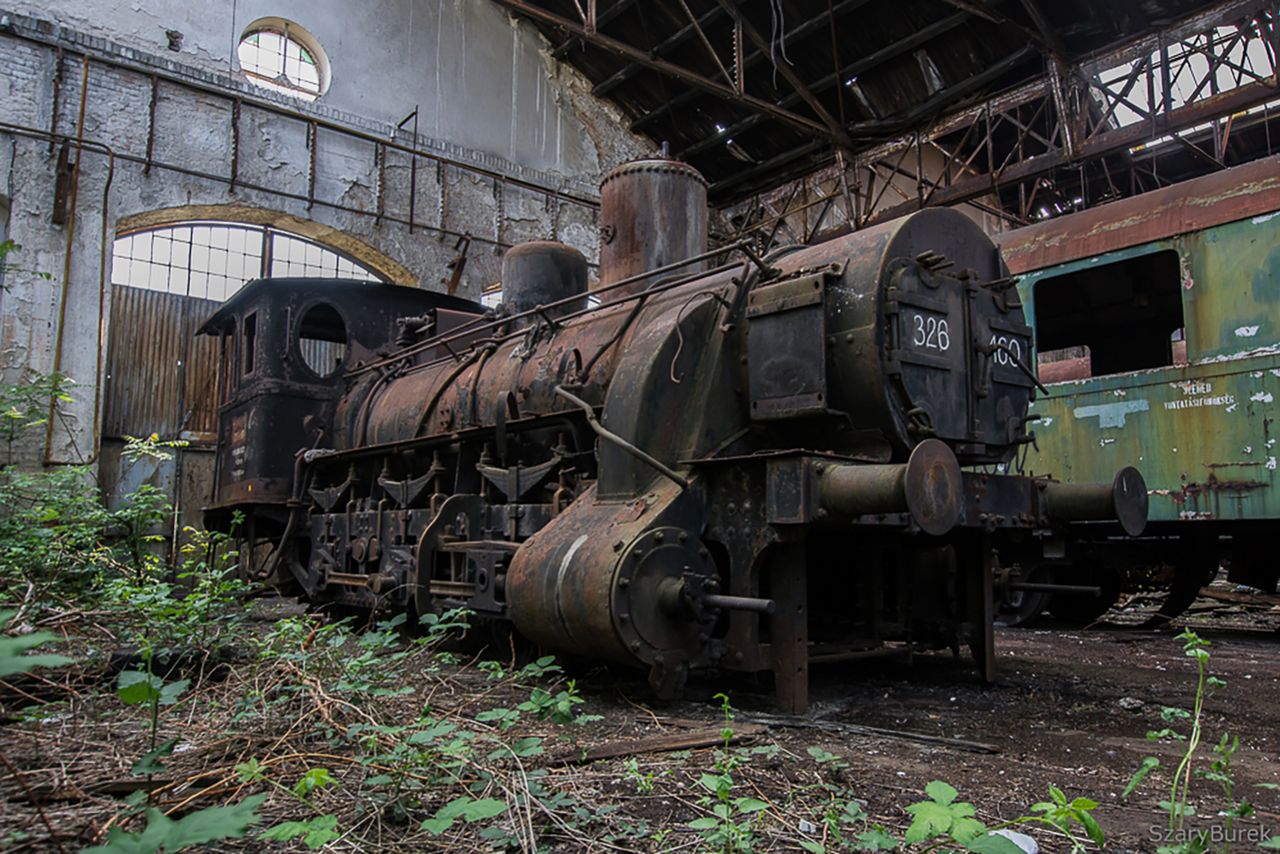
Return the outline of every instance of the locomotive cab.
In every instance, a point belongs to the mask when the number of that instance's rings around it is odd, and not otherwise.
[[[283,509],[293,490],[295,454],[321,443],[331,428],[335,406],[346,385],[345,372],[386,351],[405,335],[406,320],[433,331],[446,331],[483,314],[483,306],[457,297],[389,284],[344,279],[282,278],[251,281],[220,307],[197,332],[220,338],[218,461],[213,502],[205,511],[208,526],[227,529],[232,507],[268,519],[285,517]]]

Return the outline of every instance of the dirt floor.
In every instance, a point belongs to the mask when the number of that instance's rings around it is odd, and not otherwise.
[[[981,686],[967,664],[944,654],[920,656],[908,667],[890,659],[814,670],[811,713],[801,718],[776,718],[761,686],[729,680],[695,682],[686,701],[660,706],[647,701],[642,679],[597,668],[575,674],[585,702],[579,710],[601,716],[569,737],[544,729],[550,749],[539,761],[553,790],[574,797],[557,817],[553,803],[538,831],[538,850],[705,850],[706,843],[687,825],[700,814],[698,777],[714,767],[718,753],[713,745],[676,752],[626,751],[636,738],[716,732],[724,723],[717,692],[729,694],[740,734],[734,789],[769,804],[754,821],[754,851],[794,851],[807,839],[840,850],[820,827],[829,783],[863,800],[871,820],[901,834],[911,819],[903,810],[935,778],[950,782],[988,825],[1022,815],[1054,785],[1070,796],[1094,799],[1110,852],[1155,852],[1166,819],[1156,803],[1167,798],[1168,772],[1157,771],[1127,800],[1120,794],[1144,756],[1155,754],[1168,766],[1177,761],[1177,746],[1148,742],[1146,732],[1162,728],[1162,706],[1190,707],[1196,671],[1170,629],[1158,632],[1113,626],[1081,630],[1061,628],[998,629],[999,681]],[[104,826],[122,812],[129,764],[138,755],[143,726],[131,709],[112,709],[81,680],[75,697],[59,699],[57,682],[21,682],[0,693],[6,714],[0,729],[0,750],[17,772],[0,770],[0,846],[13,851],[73,851],[100,840]],[[475,836],[434,838],[370,826],[347,791],[366,791],[348,773],[339,749],[301,734],[296,720],[278,731],[244,729],[236,695],[247,691],[233,663],[230,677],[166,713],[162,732],[183,739],[158,802],[171,808],[238,794],[230,768],[250,755],[269,759],[328,755],[342,782],[321,806],[364,834],[332,843],[332,850],[486,850]],[[1203,755],[1224,731],[1241,739],[1233,764],[1236,793],[1256,805],[1255,817],[1237,822],[1237,840],[1256,839],[1259,829],[1280,833],[1280,791],[1257,784],[1280,784],[1280,638],[1271,632],[1201,630],[1212,643],[1209,669],[1228,684],[1205,702]],[[513,705],[523,689],[485,679],[473,666],[423,678],[422,689],[386,701],[386,706],[470,719],[495,703]],[[1191,801],[1199,808],[1198,827],[1221,827],[1225,819],[1211,815],[1225,803],[1210,781],[1193,780]],[[321,728],[340,710],[317,703],[297,717]],[[1041,829],[1031,831],[1043,851],[1069,851],[1064,837]],[[21,720],[32,698],[57,701],[42,721]],[[613,745],[625,755],[583,762],[590,752]],[[585,805],[599,813],[580,822],[559,820]],[[273,821],[284,817],[288,798],[265,810]],[[836,760],[815,761],[813,747],[834,755]],[[265,848],[271,844],[246,840],[231,847]]]

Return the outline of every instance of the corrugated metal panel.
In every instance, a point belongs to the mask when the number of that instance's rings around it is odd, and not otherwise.
[[[184,434],[213,434],[216,429],[216,388],[218,341],[208,337],[194,338],[195,329],[218,307],[218,302],[126,286],[113,287],[112,314],[105,389],[104,435],[109,437],[142,436],[157,433],[163,438],[174,438]]]

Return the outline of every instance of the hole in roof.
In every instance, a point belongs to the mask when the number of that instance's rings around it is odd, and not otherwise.
[[[1273,73],[1273,64],[1263,30],[1256,19],[1239,24],[1222,26],[1177,40],[1165,46],[1167,57],[1160,50],[1097,72],[1095,97],[1104,113],[1115,103],[1108,120],[1112,126],[1122,128],[1150,120],[1150,114],[1177,109],[1267,78]],[[1193,137],[1230,118],[1225,116],[1178,132],[1180,137]],[[1174,135],[1166,134],[1129,149],[1134,154],[1174,141]],[[1244,112],[1250,114],[1274,108],[1280,100],[1274,100]],[[1167,102],[1164,68],[1167,62]]]

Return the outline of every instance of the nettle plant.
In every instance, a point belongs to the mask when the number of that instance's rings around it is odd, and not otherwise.
[[[20,603],[23,609],[48,605],[77,606],[98,601],[107,587],[122,578],[141,584],[172,572],[159,555],[160,525],[171,520],[172,509],[162,491],[146,484],[121,499],[114,510],[105,506],[97,486],[96,473],[91,466],[63,466],[29,470],[0,465],[0,604]],[[22,383],[0,388],[0,433],[6,441],[8,455],[22,434],[45,425],[52,402],[70,400],[67,390],[74,384],[63,375],[31,375]],[[123,455],[126,464],[134,464],[144,456],[167,454],[176,443],[161,442],[156,436],[133,440],[126,444]]]
[[[403,614],[359,632],[349,621],[326,623],[312,615],[282,620],[263,642],[258,664],[294,674],[243,706],[240,717],[280,715],[287,721],[322,705],[326,712],[315,731],[364,771],[339,779],[322,767],[309,769],[294,782],[268,759],[245,762],[236,768],[243,782],[264,784],[272,793],[287,794],[312,814],[274,825],[259,834],[263,840],[300,842],[318,848],[350,831],[334,812],[323,809],[311,796],[320,789],[351,787],[365,814],[376,813],[378,822],[407,829],[414,827],[444,844],[471,833],[499,848],[523,845],[519,826],[508,820],[511,810],[547,809],[565,828],[589,823],[601,815],[546,785],[547,770],[527,768],[526,762],[545,754],[545,736],[517,733],[516,726],[537,723],[572,727],[594,718],[577,712],[582,700],[573,681],[560,682],[561,669],[549,655],[510,672],[500,667],[483,668],[490,680],[507,680],[528,698],[512,705],[488,708],[470,718],[422,708],[415,717],[397,719],[395,699],[413,691],[404,684],[403,673],[414,672],[418,678],[448,680],[444,666],[455,659],[443,646],[468,629],[469,611],[424,615],[419,635],[406,638]]]
[[[1227,686],[1227,682],[1209,673],[1211,643],[1189,629],[1175,637],[1182,642],[1183,655],[1195,663],[1196,676],[1191,708],[1166,706],[1161,709],[1162,727],[1145,733],[1148,741],[1181,746],[1176,764],[1167,779],[1168,796],[1158,804],[1167,817],[1166,845],[1158,847],[1158,854],[1199,854],[1210,850],[1215,841],[1224,854],[1229,854],[1235,835],[1233,831],[1236,822],[1253,816],[1256,810],[1249,801],[1239,795],[1231,761],[1241,745],[1238,738],[1225,731],[1214,743],[1209,757],[1202,756],[1204,739],[1203,717],[1206,702]],[[1186,820],[1198,814],[1191,793],[1193,780],[1201,780],[1210,785],[1199,788],[1199,797],[1218,803],[1206,810],[1202,800],[1199,814],[1222,820],[1217,832],[1187,827]],[[1145,756],[1121,795],[1128,798],[1154,771],[1158,777],[1163,768],[1159,756]],[[1266,850],[1280,850],[1280,836],[1270,836],[1257,846]],[[1263,788],[1280,788],[1273,784],[1259,784]]]
[[[751,852],[755,843],[755,824],[758,814],[769,807],[765,801],[747,796],[735,796],[734,772],[744,760],[732,751],[734,713],[728,696],[721,693],[714,696],[721,702],[723,722],[721,732],[722,744],[716,755],[713,772],[702,773],[698,782],[705,792],[698,800],[698,805],[709,814],[690,821],[688,827],[699,832],[704,842],[711,850],[723,852]]]

